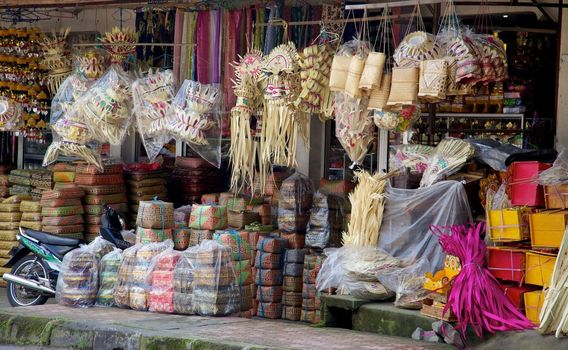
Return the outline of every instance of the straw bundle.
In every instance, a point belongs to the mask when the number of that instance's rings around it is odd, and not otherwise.
[[[446,138],[441,141],[435,149],[421,180],[420,187],[425,187],[430,186],[448,175],[450,175],[458,171],[474,153],[474,147],[469,143],[459,139],[453,138]]]
[[[360,171],[355,173],[355,177],[358,183],[354,191],[348,195],[352,207],[351,218],[348,225],[348,231],[343,233],[343,244],[354,246],[377,246],[379,237],[379,230],[382,222],[384,207],[384,199],[383,195],[388,178],[394,175],[395,171],[387,174],[378,172],[372,175],[365,171]]]

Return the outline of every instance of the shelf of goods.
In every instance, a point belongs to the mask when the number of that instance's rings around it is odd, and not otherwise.
[[[490,113],[438,113],[432,114],[426,113],[422,113],[420,118],[414,126],[417,132],[416,138],[418,143],[436,145],[442,138],[450,136],[464,138],[487,138],[498,139],[503,142],[521,146],[523,142],[525,127],[525,116],[521,113],[516,114]],[[433,117],[433,128],[429,131],[429,117]]]

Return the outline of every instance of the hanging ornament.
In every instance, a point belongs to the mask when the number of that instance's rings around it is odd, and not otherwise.
[[[65,29],[62,29],[59,33],[53,32],[52,35],[46,35],[40,43],[42,49],[44,53],[43,56],[42,65],[48,70],[47,83],[49,90],[54,95],[63,81],[72,71],[72,66],[66,46],[66,41],[70,30],[70,26]]]
[[[138,35],[133,31],[128,28],[122,29],[114,27],[111,32],[106,32],[104,36],[99,39],[102,43],[109,44],[104,47],[110,55],[112,64],[124,64],[129,55],[134,54],[136,49],[135,45],[138,40]]]

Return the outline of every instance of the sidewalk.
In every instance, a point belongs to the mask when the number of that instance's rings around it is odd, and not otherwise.
[[[160,314],[113,308],[98,308],[78,309],[53,304],[40,306],[21,308],[10,308],[4,307],[0,309],[0,342],[7,344],[30,345],[47,345],[51,347],[89,349],[165,349],[169,350],[182,349],[220,349],[224,350],[265,349],[316,349],[337,350],[342,349],[395,350],[449,349],[449,346],[418,342],[403,338],[392,337],[334,328],[319,328],[298,322],[277,321],[228,317],[219,318]]]

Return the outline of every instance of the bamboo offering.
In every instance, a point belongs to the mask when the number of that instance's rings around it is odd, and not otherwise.
[[[348,195],[352,208],[351,217],[348,226],[348,231],[343,233],[343,244],[353,246],[368,246],[377,247],[379,236],[379,232],[383,217],[385,199],[383,195],[387,181],[392,176],[396,174],[396,171],[385,173],[378,172],[372,175],[365,171],[359,171],[354,174],[358,183],[354,191]]]
[[[568,227],[564,233],[563,238],[550,282],[550,286],[546,294],[540,316],[540,324],[539,331],[544,334],[550,334],[554,333],[557,338],[563,337],[568,334]]]
[[[443,179],[444,176],[450,175],[458,171],[474,153],[474,148],[469,142],[454,138],[445,138],[436,147],[421,180],[420,187],[425,187],[430,186]]]

